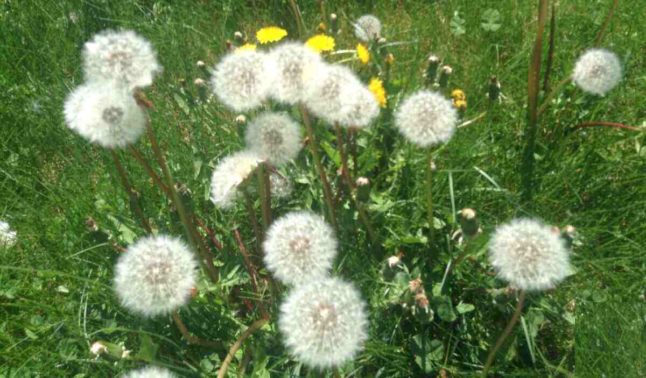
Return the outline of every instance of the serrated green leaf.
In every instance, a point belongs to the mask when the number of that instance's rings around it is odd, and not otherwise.
[[[481,20],[482,18],[481,26],[484,30],[489,31],[497,31],[501,27],[500,18],[500,14],[497,10],[493,9],[487,9],[482,15]]]
[[[458,11],[455,11],[453,16],[450,22],[451,33],[457,36],[462,35],[466,33],[466,27],[465,29],[466,21],[462,18],[461,18]]]
[[[460,314],[462,314],[470,312],[475,310],[475,306],[473,304],[465,303],[460,302],[456,307],[457,312]]]

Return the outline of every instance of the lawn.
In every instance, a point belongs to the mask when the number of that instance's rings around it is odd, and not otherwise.
[[[319,372],[297,362],[284,346],[277,325],[279,303],[288,292],[281,284],[260,294],[254,290],[235,232],[255,259],[259,256],[253,225],[242,203],[230,210],[218,210],[209,199],[211,173],[222,158],[244,148],[243,127],[236,119],[240,113],[231,111],[194,82],[209,79],[209,71],[227,52],[227,43],[238,30],[251,39],[262,26],[276,25],[288,30],[288,39],[307,40],[334,11],[342,31],[336,36],[336,51],[356,49],[351,23],[365,13],[375,14],[382,22],[388,50],[394,57],[386,82],[387,104],[372,127],[357,134],[357,161],[353,174],[370,179],[370,192],[362,195],[377,240],[373,243],[337,172],[340,162],[333,130],[315,124],[325,169],[335,193],[341,191],[338,219],[339,254],[333,267],[334,275],[353,281],[369,306],[369,337],[358,357],[339,368],[338,375],[359,377],[476,376],[481,372],[488,353],[514,311],[515,296],[495,274],[487,258],[487,239],[498,225],[520,216],[536,217],[558,227],[575,226],[571,260],[575,273],[552,290],[529,294],[522,317],[498,354],[492,371],[498,376],[646,377],[646,174],[646,80],[642,1],[622,0],[604,28],[613,0],[555,0],[554,50],[548,85],[551,89],[570,74],[579,54],[596,45],[615,51],[623,66],[623,80],[603,98],[587,95],[570,83],[558,90],[538,120],[531,201],[522,196],[523,151],[526,141],[529,64],[537,28],[537,1],[324,1],[299,1],[304,27],[301,35],[289,1],[80,1],[4,0],[0,6],[0,217],[18,233],[17,246],[0,249],[0,377],[111,377],[150,364],[166,367],[181,376],[215,376],[229,347],[259,315],[258,302],[267,305],[271,320],[247,340],[229,366],[229,376],[316,376]],[[204,233],[220,272],[217,284],[201,276],[195,298],[179,312],[192,335],[221,343],[225,349],[187,342],[169,315],[146,320],[121,307],[112,287],[115,261],[129,244],[148,233],[134,214],[139,206],[155,232],[183,236],[181,217],[128,149],[116,151],[138,196],[127,196],[110,151],[89,143],[66,128],[62,105],[70,92],[83,82],[81,48],[102,29],[132,29],[152,43],[164,70],[144,92],[152,104],[151,122],[175,180],[186,186],[182,199],[221,243],[221,249]],[[433,149],[433,222],[427,222],[427,153],[402,139],[394,127],[393,112],[410,93],[425,86],[426,59],[432,52],[453,68],[447,87],[438,89],[448,97],[453,89],[464,90],[469,105],[460,114],[460,127],[449,143]],[[281,171],[294,183],[291,197],[271,202],[274,217],[305,208],[324,215],[323,189],[310,154],[306,151]],[[483,234],[460,246],[451,236],[459,229],[458,210],[475,208]],[[327,55],[326,59],[349,65],[366,84],[374,66],[362,66],[351,52]],[[420,311],[408,289],[409,281],[420,278],[429,300],[429,312]],[[125,358],[116,352],[94,357],[89,347],[98,340],[132,351]],[[575,128],[598,120],[642,128],[637,131],[606,127]],[[502,83],[500,100],[490,101],[487,94],[492,74]],[[156,167],[149,138],[142,138],[135,147]],[[550,23],[548,18],[543,47],[543,74],[547,65]],[[465,257],[444,280],[448,261],[464,251]],[[401,252],[401,265],[391,270],[385,260]],[[254,196],[252,206],[260,218],[261,202]],[[539,94],[541,105],[550,89]]]

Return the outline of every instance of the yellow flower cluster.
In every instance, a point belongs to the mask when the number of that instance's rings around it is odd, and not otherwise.
[[[461,111],[465,111],[467,107],[467,102],[465,93],[460,89],[456,89],[451,92],[452,102],[454,107]]]
[[[369,84],[369,89],[373,94],[380,107],[385,108],[387,103],[386,92],[382,80],[376,78],[372,78]]]
[[[279,27],[274,26],[265,27],[260,29],[256,32],[256,37],[257,41],[261,44],[265,44],[282,40],[287,35],[287,31]]]
[[[305,44],[310,48],[317,52],[321,53],[322,52],[333,51],[335,47],[335,41],[333,37],[323,34],[318,34],[311,37],[307,40]]]
[[[364,64],[368,64],[371,58],[370,53],[367,47],[360,43],[356,45],[356,50],[357,56],[360,62]]]

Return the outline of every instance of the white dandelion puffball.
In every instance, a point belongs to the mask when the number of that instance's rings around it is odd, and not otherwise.
[[[123,378],[174,378],[177,376],[170,371],[160,367],[151,366],[128,372]]]
[[[489,258],[499,277],[519,289],[531,291],[550,289],[572,273],[569,261],[569,252],[566,247],[564,240],[548,226],[538,221],[530,219],[516,219],[497,228],[489,244]]]
[[[352,284],[336,278],[327,278],[294,288],[289,294],[285,301],[281,304],[278,324],[283,337],[283,341],[293,355],[300,361],[312,367],[326,368],[339,365],[352,359],[362,348],[364,342],[368,336],[367,330],[368,322],[365,304],[359,292]]]
[[[309,110],[316,116],[331,124],[343,121],[352,107],[350,102],[363,85],[351,70],[344,66],[336,64],[334,65],[324,64],[319,66],[310,83],[307,87],[304,99],[304,103]]]
[[[406,98],[399,107],[395,115],[395,124],[401,133],[411,142],[421,147],[426,147],[447,142],[453,135],[456,129],[456,124],[458,120],[458,114],[456,109],[452,105],[451,101],[445,98],[438,93],[425,90],[421,90]]]
[[[339,120],[339,124],[346,127],[363,128],[368,127],[379,114],[380,110],[379,105],[374,96],[367,87],[360,85],[353,85],[342,93],[341,103],[345,104]]]
[[[323,218],[313,213],[305,211],[289,213],[276,220],[267,231],[266,239],[263,244],[264,260],[267,267],[277,279],[286,284],[296,285],[328,276],[337,252],[337,242],[332,229]]]
[[[265,112],[260,114],[251,121],[247,127],[245,135],[245,140],[247,148],[272,164],[278,166],[293,160],[298,154],[302,147],[300,126],[286,113],[282,112]]]
[[[254,51],[233,51],[223,58],[215,67],[212,73],[211,83],[214,93],[223,104],[235,111],[242,112],[258,107],[268,96],[274,75],[267,70],[271,67],[267,60],[266,54]]]
[[[614,53],[604,49],[589,49],[578,59],[575,65],[572,77],[575,84],[585,91],[596,95],[603,96],[618,84],[622,77],[622,69],[620,61]]]
[[[0,247],[4,247],[9,248],[14,246],[17,242],[17,235],[16,231],[12,230],[9,224],[4,221],[0,221]]]
[[[249,176],[263,160],[255,152],[245,151],[241,151],[228,156],[222,159],[216,167],[213,173],[211,181],[211,201],[218,207],[224,209],[230,208],[234,205],[238,192],[238,186],[249,177]]]
[[[318,65],[322,64],[322,60],[319,54],[313,51],[302,43],[294,42],[289,42],[280,45],[271,50],[268,56],[268,64],[271,64],[270,72],[274,73],[273,87],[271,92],[271,96],[278,101],[289,104],[294,104],[303,100],[304,93],[304,89],[311,79]]]
[[[99,80],[116,80],[130,89],[149,86],[153,81],[153,77],[162,71],[162,66],[158,63],[156,54],[151,45],[147,40],[130,30],[122,31],[106,30],[94,36],[92,40],[85,43],[82,53],[83,63],[83,68],[86,80],[90,81]]]
[[[285,176],[280,173],[274,172],[270,174],[270,178],[271,194],[274,198],[280,199],[290,197],[293,191],[293,185],[289,179]]]
[[[167,314],[188,303],[191,297],[192,288],[196,285],[198,264],[193,254],[184,243],[178,239],[165,236],[154,236],[141,238],[128,248],[118,259],[115,270],[114,288],[123,306],[135,313],[149,317]]]
[[[146,122],[145,113],[137,104],[131,93],[124,87],[113,82],[105,81],[93,81],[78,87],[68,95],[64,105],[64,116],[68,127],[92,143],[96,143],[106,148],[118,148],[136,142],[145,129]]]
[[[373,40],[377,40],[380,36],[382,26],[380,20],[376,17],[372,15],[363,15],[357,19],[354,25],[354,32],[356,37],[364,42],[368,42]]]

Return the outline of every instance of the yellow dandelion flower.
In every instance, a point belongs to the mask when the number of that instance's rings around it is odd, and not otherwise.
[[[458,100],[454,100],[453,102],[453,106],[459,110],[461,111],[465,111],[467,107],[467,102],[465,99],[462,99]]]
[[[333,51],[335,46],[335,41],[333,37],[323,34],[318,34],[313,36],[307,40],[305,44],[310,48],[320,53],[320,52]]]
[[[464,92],[460,89],[456,89],[452,91],[451,96],[454,100],[455,101],[462,100],[466,100],[466,96]]]
[[[377,78],[372,78],[369,84],[369,89],[373,94],[375,98],[378,103],[382,108],[386,107],[387,101],[385,89],[381,80]]]
[[[356,45],[356,52],[359,59],[361,63],[366,64],[368,64],[371,58],[370,53],[366,46],[360,43]]]
[[[274,26],[265,27],[260,29],[256,32],[256,38],[260,44],[263,44],[280,41],[288,34],[286,30],[279,27]]]
[[[235,50],[236,52],[243,51],[255,51],[257,47],[256,44],[249,43],[245,43],[245,44],[239,47]]]

